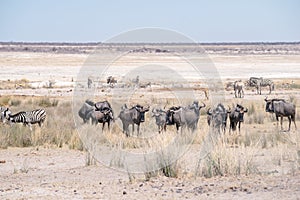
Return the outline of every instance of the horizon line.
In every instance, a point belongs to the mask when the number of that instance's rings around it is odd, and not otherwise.
[[[292,41],[286,42],[288,41],[278,41],[274,42],[268,41],[258,41],[248,42],[250,41],[244,42],[193,42],[189,43],[183,42],[47,42],[49,41],[37,42],[17,41],[0,41],[0,44],[9,44],[36,45],[42,45],[40,44],[49,45],[102,45],[100,44],[107,45],[156,45],[160,44],[173,45],[254,45],[263,44],[272,45],[293,44],[300,44],[300,41]]]

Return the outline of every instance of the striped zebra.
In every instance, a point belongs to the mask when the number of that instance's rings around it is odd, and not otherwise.
[[[261,95],[261,87],[269,87],[269,94],[271,94],[271,91],[275,90],[274,89],[274,84],[272,80],[268,79],[263,79],[261,76],[260,78],[254,77],[250,77],[250,78],[247,85],[251,87],[255,87],[257,90],[257,94]]]
[[[9,117],[10,122],[13,123],[22,123],[26,126],[27,124],[32,132],[32,124],[38,123],[40,128],[45,120],[46,116],[46,111],[43,109],[36,109],[38,110],[28,111],[22,111],[13,115],[10,114]]]
[[[10,112],[9,108],[5,107],[0,107],[0,121],[1,119],[2,123],[5,123],[8,118],[9,114],[11,114],[11,110]]]

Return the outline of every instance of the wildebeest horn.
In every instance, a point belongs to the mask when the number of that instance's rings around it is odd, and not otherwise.
[[[231,113],[231,109],[229,105],[228,108],[227,113]]]
[[[206,105],[203,101],[202,103],[204,105],[199,107],[199,108],[203,108],[207,106]]]
[[[211,109],[212,108],[208,108],[207,113],[209,115],[211,115],[212,114]]]
[[[247,107],[244,111],[244,113],[248,112],[248,108]]]
[[[264,100],[267,102],[268,101],[268,97],[266,96]]]

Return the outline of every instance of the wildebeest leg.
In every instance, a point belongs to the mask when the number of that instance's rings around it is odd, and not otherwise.
[[[176,124],[177,134],[179,132],[179,128],[180,126],[177,122]]]
[[[110,133],[110,121],[108,121],[107,124],[107,128]]]
[[[139,135],[140,129],[140,124],[137,124],[137,137]]]
[[[239,120],[238,124],[239,132],[240,134],[240,129],[241,123]]]
[[[294,123],[295,127],[296,131],[297,129],[297,127],[295,121],[295,115],[292,115],[291,118]]]
[[[129,134],[128,136],[128,130],[127,129],[129,128],[127,128],[125,123],[123,123],[123,133],[125,133],[128,138]]]
[[[244,90],[242,88],[241,93],[241,98],[244,98]]]
[[[235,89],[235,98],[237,98],[237,89]]]
[[[288,115],[289,125],[288,131],[290,131],[291,121],[291,117],[289,116]]]
[[[102,125],[102,133],[103,131],[105,126],[105,122],[103,122]]]
[[[134,133],[134,122],[132,125],[132,136]]]
[[[281,126],[281,130],[283,130],[283,125],[282,127],[283,123],[283,116],[281,116],[281,121],[280,122]]]
[[[279,123],[279,119],[277,115],[276,114],[277,127],[278,130]]]

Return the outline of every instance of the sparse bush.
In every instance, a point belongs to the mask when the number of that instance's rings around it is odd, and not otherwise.
[[[10,102],[10,106],[15,106],[15,107],[20,105],[21,104],[21,100],[17,99],[15,100],[11,100]]]
[[[59,101],[55,99],[52,100],[52,101],[48,98],[42,98],[42,99],[38,101],[38,105],[41,107],[55,107],[57,106]]]
[[[11,99],[10,97],[6,96],[2,97],[0,99],[0,105],[3,106],[8,106]]]

